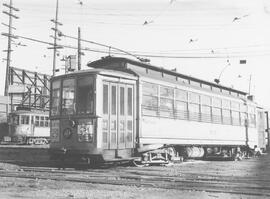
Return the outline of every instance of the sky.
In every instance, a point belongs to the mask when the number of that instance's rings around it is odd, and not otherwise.
[[[270,71],[270,0],[130,0],[59,0],[59,21],[64,24],[59,28],[62,33],[69,36],[77,37],[78,27],[81,27],[81,38],[121,49],[144,58],[149,58],[152,65],[171,69],[176,68],[178,72],[213,82],[215,78],[220,77],[220,84],[250,93],[255,96],[256,102],[270,108],[270,83],[268,83]],[[21,17],[13,22],[13,27],[17,27],[13,34],[53,43],[51,36],[53,24],[49,21],[55,17],[56,0],[13,0],[13,5],[21,10],[15,14]],[[14,42],[28,46],[12,45],[12,59],[11,66],[22,68],[52,75],[53,52],[48,45],[19,38]],[[85,69],[87,63],[108,55],[114,51],[101,46],[83,42],[82,48],[95,51],[84,51],[82,58],[82,65]],[[63,56],[76,54],[76,49],[64,48],[57,53],[57,68],[63,68],[64,63],[60,61]],[[6,62],[1,59],[0,76],[0,93],[3,94]],[[76,47],[78,41],[61,36],[60,44]],[[6,53],[1,51],[7,48],[7,37],[0,36],[1,58],[6,58]],[[1,13],[1,22],[8,24],[8,17]],[[1,26],[1,32],[7,32],[6,26]],[[246,64],[240,64],[240,60],[246,60]],[[2,5],[1,10],[6,10]],[[10,0],[4,0],[7,4]],[[93,52],[102,51],[106,53]],[[133,59],[134,57],[126,56]]]

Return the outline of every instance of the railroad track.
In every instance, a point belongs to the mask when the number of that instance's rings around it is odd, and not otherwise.
[[[185,174],[170,176],[154,173],[150,173],[132,168],[103,169],[83,170],[85,171],[80,170],[70,169],[60,170],[56,168],[38,167],[21,167],[21,170],[17,171],[8,171],[0,170],[0,177],[26,178],[33,179],[63,181],[97,184],[104,184],[128,186],[146,187],[166,189],[184,190],[201,191],[221,193],[225,193],[246,195],[270,197],[270,179],[255,179],[251,177],[246,177],[238,179],[232,176],[217,176],[209,174]]]

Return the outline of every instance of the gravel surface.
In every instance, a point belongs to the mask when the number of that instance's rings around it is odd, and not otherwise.
[[[189,198],[193,199],[198,198],[248,198],[252,199],[263,198],[270,198],[270,155],[265,155],[260,157],[235,162],[231,161],[192,161],[167,167],[157,166],[139,168],[133,167],[115,167],[107,169],[91,169],[87,171],[79,171],[78,175],[77,173],[68,174],[68,168],[66,173],[64,170],[62,174],[68,177],[82,177],[86,179],[97,176],[101,176],[104,180],[103,184],[95,183],[85,183],[70,181],[33,178],[28,179],[23,177],[0,177],[0,199],[27,198],[51,199],[52,198],[60,199],[65,198],[88,199],[93,198],[97,199],[126,198],[139,198],[143,199],[160,198]],[[39,174],[37,171],[33,173],[22,167],[12,164],[4,163],[0,163],[0,173],[20,173],[27,175]],[[110,179],[117,180],[119,176],[124,176],[135,177],[136,185],[114,185],[110,184]],[[144,179],[144,183],[149,179],[157,179],[156,183],[151,187],[140,184],[140,178]],[[165,179],[171,179],[176,181],[169,181],[170,185],[177,184],[176,188],[164,188],[159,184],[165,183]],[[44,171],[40,173],[44,176],[55,175],[51,172]],[[177,182],[181,182],[182,186],[178,186]],[[213,185],[218,187],[214,190]]]

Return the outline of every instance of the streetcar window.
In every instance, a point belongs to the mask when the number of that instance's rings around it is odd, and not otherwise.
[[[175,107],[177,111],[187,111],[187,102],[177,101],[176,102]]]
[[[77,99],[78,113],[81,114],[89,113],[92,114],[94,113],[94,91],[93,87],[94,85],[94,81],[93,77],[85,77],[78,80]]]
[[[239,94],[235,92],[231,92],[231,95],[237,97],[238,95]]]
[[[120,87],[120,115],[125,115],[125,88],[124,87]]]
[[[160,115],[163,116],[169,117],[173,116],[173,107],[174,89],[172,88],[160,86]]]
[[[173,101],[172,99],[160,98],[160,115],[163,116],[172,116],[173,112]]]
[[[252,127],[256,127],[256,118],[255,114],[249,114],[249,126]]]
[[[49,117],[45,117],[45,127],[48,127],[49,125]]]
[[[202,82],[201,87],[206,89],[211,90],[211,86],[206,84],[203,84]]]
[[[200,112],[200,108],[198,104],[191,104],[193,103],[189,104],[189,108],[188,106],[189,110],[189,112],[192,113],[199,113]]]
[[[105,84],[103,86],[103,114],[108,114],[108,109],[109,111],[108,104],[109,106],[108,102],[108,98],[109,94],[108,96],[109,90],[108,91],[109,87],[109,86]]]
[[[239,94],[237,95],[241,98],[245,98],[245,95],[241,94]]]
[[[193,92],[189,93],[189,102],[190,102],[188,106],[189,112],[189,119],[191,120],[195,120],[195,121],[199,120],[200,114],[200,104],[199,106],[200,100],[200,95],[196,93],[191,93]]]
[[[231,105],[231,109],[233,110],[237,110],[238,112],[240,108],[240,104],[237,102],[233,102],[232,100]]]
[[[203,95],[201,97],[201,102],[203,105],[207,105],[210,106],[211,104],[211,97]]]
[[[142,102],[142,108],[143,114],[148,115],[157,116],[158,106],[158,85],[144,82],[142,86],[143,97]]]
[[[143,108],[143,113],[147,115],[152,115],[156,116],[157,115],[158,101],[158,97],[150,96],[143,96],[142,102]]]
[[[153,84],[144,82],[143,84],[143,88],[142,91],[143,89],[143,94],[146,95],[150,95],[157,96],[158,94],[158,85]]]
[[[189,93],[189,100],[190,102],[199,104],[200,102],[200,98],[199,94],[195,93]]]
[[[35,116],[35,126],[40,126],[40,117],[39,116]]]
[[[111,89],[111,113],[112,115],[116,115],[116,108],[117,104],[115,103],[117,103],[116,96],[117,98],[116,93],[116,86],[112,86]]]
[[[160,96],[163,97],[169,98],[173,98],[174,94],[174,89],[172,88],[160,86]]]
[[[230,101],[228,100],[223,99],[222,102],[222,107],[226,109],[230,109]]]
[[[40,119],[40,126],[43,127],[44,127],[44,116],[41,116]]]
[[[127,112],[129,116],[132,116],[133,110],[133,97],[132,88],[128,88],[128,97],[127,95],[128,99],[128,102],[127,100],[128,107],[126,108],[128,108]]]
[[[213,123],[221,123],[221,119],[222,121],[221,116],[221,108],[219,108],[213,107],[212,110],[212,119]]]
[[[204,119],[204,117],[207,118],[207,117],[211,117],[211,107],[209,106],[202,105],[201,108],[202,115],[202,119]]]
[[[20,120],[20,124],[24,124],[24,116],[22,114],[20,117],[21,122]]]
[[[223,109],[222,112],[223,123],[226,124],[231,124],[231,114],[230,110]]]
[[[187,92],[183,90],[176,89],[176,90],[175,94],[176,92],[175,96],[176,100],[187,101]]]
[[[229,94],[230,94],[230,91],[228,90],[222,89],[222,93]]]
[[[29,116],[23,115],[21,115],[21,124],[29,124]]]
[[[157,97],[145,96],[144,95],[142,104],[147,107],[152,108],[157,108],[158,104],[158,99]]]
[[[243,112],[247,112],[247,106],[243,104],[240,104],[240,111]]]
[[[211,122],[211,108],[210,106],[202,105],[201,108],[201,120],[204,122]]]
[[[186,79],[178,77],[177,80],[178,81],[185,84],[189,84],[189,81]]]
[[[18,115],[14,115],[12,118],[13,120],[13,124],[18,125],[19,125],[19,116]]]
[[[249,106],[248,108],[248,112],[252,114],[256,113],[255,112],[255,107],[251,107]]]
[[[29,124],[30,118],[30,116],[26,116],[26,124]]]
[[[212,87],[213,92],[214,91],[221,92],[221,89],[217,87],[213,86]]]
[[[240,113],[240,123],[242,126],[246,126],[245,125],[247,118],[247,114],[245,113]]]
[[[240,125],[240,113],[237,111],[233,111],[231,112],[232,116],[232,121],[233,125]]]
[[[199,104],[196,104],[190,103],[188,107],[189,111],[189,119],[192,120],[198,121],[199,119],[200,108]]]
[[[187,119],[187,102],[177,101],[175,101],[175,110],[176,108],[175,113],[176,117],[180,119]]]
[[[190,85],[196,86],[199,87],[201,86],[200,82],[198,82],[190,80]]]
[[[52,84],[52,95],[51,110],[51,115],[59,115],[60,111],[60,104],[59,106],[60,102],[60,81],[54,81]]]
[[[62,99],[62,113],[63,115],[67,115],[74,114],[75,110],[75,80],[73,79],[65,79],[63,82]]]
[[[212,105],[215,107],[221,107],[221,99],[217,98],[212,98]]]

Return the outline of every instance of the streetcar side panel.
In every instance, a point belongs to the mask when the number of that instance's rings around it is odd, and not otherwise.
[[[141,100],[141,112],[140,131],[139,136],[141,144],[165,144],[188,145],[213,145],[236,146],[243,146],[248,145],[253,148],[258,142],[258,135],[256,127],[256,115],[255,106],[252,102],[245,103],[243,99],[226,95],[222,95],[215,92],[211,92],[193,87],[166,82],[155,79],[145,78],[141,78],[141,91],[140,96]]]

